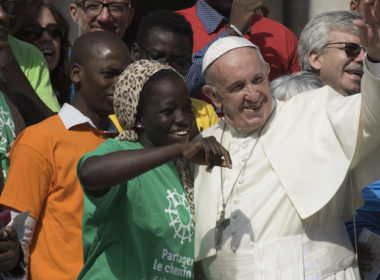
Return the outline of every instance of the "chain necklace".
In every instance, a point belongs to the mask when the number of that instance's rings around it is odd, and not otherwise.
[[[257,136],[257,141],[253,145],[248,155],[247,160],[246,159],[243,166],[240,170],[233,183],[232,188],[226,200],[224,198],[223,178],[222,175],[222,168],[220,168],[221,183],[222,205],[222,210],[218,220],[217,219],[215,230],[216,249],[220,251],[222,244],[222,238],[224,230],[230,225],[230,218],[225,219],[225,212],[227,205],[231,198],[238,180],[241,175],[246,168],[248,161],[251,157],[256,146],[259,141],[260,136],[263,129],[275,110],[277,105],[275,99],[273,99],[274,105],[273,109],[265,122],[259,129]],[[221,145],[226,127],[226,121],[225,121],[222,134],[220,140]]]

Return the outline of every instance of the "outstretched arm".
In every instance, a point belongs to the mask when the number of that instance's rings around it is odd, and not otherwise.
[[[380,102],[380,96],[378,90],[378,86],[380,78],[380,4],[380,0],[376,0],[373,6],[370,5],[370,0],[364,0],[364,5],[363,20],[354,20],[354,24],[359,27],[361,43],[367,52],[367,57],[364,62],[370,71],[370,73],[365,73],[363,77],[361,86],[362,94],[362,116],[364,128],[370,132],[376,132],[380,126],[380,111],[378,110]]]
[[[166,146],[157,147],[138,150],[129,150],[114,152],[100,156],[94,156],[85,160],[78,172],[79,179],[83,187],[88,190],[104,190],[129,180],[160,165],[183,156],[184,157],[198,164],[207,165],[207,169],[211,170],[214,166],[231,167],[231,162],[229,154],[213,137],[195,139],[191,143],[183,144],[174,144]]]

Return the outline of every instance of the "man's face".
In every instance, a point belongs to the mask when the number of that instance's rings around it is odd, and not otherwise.
[[[360,41],[359,37],[353,34],[335,31],[331,31],[329,38],[329,45],[325,47],[325,53],[319,55],[314,61],[310,61],[312,67],[319,72],[319,76],[323,83],[330,86],[342,95],[351,95],[360,92],[360,85],[363,72],[363,66],[364,50],[362,49],[357,57],[350,57],[346,52],[344,48],[346,44],[330,44],[339,42],[354,43],[360,46]]]
[[[133,19],[134,11],[133,7],[128,9],[125,15],[119,15],[117,16],[113,15],[110,7],[103,7],[101,11],[97,16],[86,11],[81,2],[70,4],[70,13],[72,18],[74,22],[78,24],[79,36],[85,33],[95,31],[108,31],[116,34],[121,37],[123,36],[127,28]],[[85,8],[92,6],[94,4],[103,3],[107,4],[112,3],[127,3],[131,4],[129,0],[105,0],[101,1],[95,0],[85,0]]]
[[[164,30],[159,27],[155,27],[150,29],[142,46],[137,47],[135,44],[132,48],[132,55],[134,60],[143,59],[155,60],[163,64],[167,64],[171,66],[184,76],[186,75],[191,65],[191,60],[192,48],[190,40],[184,35],[179,34]],[[137,51],[136,47],[139,48],[138,55],[136,55]]]
[[[209,94],[210,86],[206,85],[203,89],[217,107],[223,107],[227,122],[236,128],[251,131],[256,129],[262,126],[270,115],[272,108],[272,99],[267,69],[258,58],[255,50],[250,47],[244,47],[229,51],[214,62],[209,70],[213,80],[216,91],[213,96]]]
[[[85,62],[80,65],[79,79],[81,95],[82,95],[90,111],[102,116],[106,116],[113,112],[113,95],[116,82],[120,74],[131,61],[126,47],[122,43],[117,45],[113,44],[105,45],[104,44],[97,47],[95,53]]]

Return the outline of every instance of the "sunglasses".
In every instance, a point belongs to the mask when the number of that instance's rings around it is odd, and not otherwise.
[[[332,43],[328,43],[322,47],[325,48],[336,48],[342,50],[344,50],[347,56],[348,57],[353,59],[358,57],[360,55],[362,48],[365,52],[365,48],[355,43],[349,42],[336,42]],[[344,45],[344,47],[333,47],[329,45]]]
[[[33,25],[26,27],[24,32],[25,40],[30,41],[36,40],[37,39],[41,37],[44,31],[48,32],[49,35],[54,39],[62,38],[62,37],[65,33],[64,26],[60,24],[49,24],[45,27],[40,27],[42,26],[35,24],[37,25]]]

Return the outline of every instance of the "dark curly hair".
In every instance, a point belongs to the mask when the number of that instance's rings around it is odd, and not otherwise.
[[[186,36],[191,44],[191,50],[193,46],[193,32],[190,23],[181,15],[172,11],[164,10],[158,10],[149,13],[149,14],[142,18],[139,24],[136,37],[136,42],[140,45],[144,45],[145,40],[147,35],[152,28],[157,27],[170,32]]]
[[[13,27],[10,30],[10,34],[21,40],[29,42],[27,34],[25,33],[26,27],[35,24],[39,14],[44,7],[50,10],[56,22],[64,27],[64,33],[61,39],[61,48],[58,65],[52,72],[50,75],[52,86],[54,90],[59,92],[58,100],[61,105],[66,102],[70,103],[70,96],[71,82],[69,74],[69,69],[68,54],[70,46],[71,46],[68,38],[69,26],[67,21],[54,5],[45,0],[35,0],[27,2],[23,10],[18,14]]]

